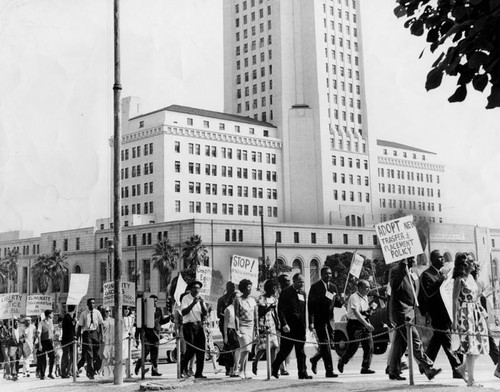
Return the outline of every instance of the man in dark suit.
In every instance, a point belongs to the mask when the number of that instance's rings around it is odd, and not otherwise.
[[[304,344],[306,337],[306,295],[304,289],[304,277],[298,273],[293,276],[293,284],[282,290],[279,298],[278,307],[278,316],[280,320],[281,330],[281,342],[280,349],[275,360],[272,364],[272,374],[275,378],[279,378],[279,369],[281,364],[289,355],[294,346],[297,361],[298,375],[298,379],[311,379],[312,377],[307,374],[306,362],[306,358],[304,350]]]
[[[428,314],[431,319],[431,326],[435,329],[426,350],[427,356],[434,362],[441,346],[442,347],[452,368],[453,374],[453,378],[462,378],[460,374],[455,370],[461,363],[460,359],[451,349],[451,336],[450,332],[451,324],[451,320],[443,301],[440,292],[440,286],[446,278],[440,270],[444,264],[444,259],[439,250],[433,250],[430,256],[431,262],[431,266],[423,272],[420,279],[419,302],[419,307],[423,315]]]
[[[76,326],[75,305],[68,305],[66,314],[64,315],[62,323],[62,337],[61,341],[63,354],[61,360],[61,378],[69,378],[72,372],[73,358],[73,342],[76,336]]]
[[[337,292],[335,285],[331,283],[332,273],[331,269],[325,266],[321,270],[321,279],[312,285],[309,292],[308,306],[309,330],[315,331],[319,345],[319,352],[310,359],[312,371],[316,375],[317,363],[321,357],[323,359],[326,372],[326,377],[337,377],[338,375],[334,373],[331,352],[331,343],[333,343],[334,335],[333,325],[334,313],[333,307],[342,307],[342,302]]]
[[[409,268],[413,266],[414,258],[400,260],[398,265],[391,274],[390,283],[392,292],[391,299],[391,310],[392,320],[395,325],[396,330],[391,355],[389,367],[389,378],[392,380],[406,380],[401,375],[401,358],[407,347],[407,329],[404,322],[408,321],[414,324],[415,316],[414,307],[416,303],[414,280],[410,275]],[[425,374],[430,381],[442,370],[433,368],[433,362],[424,352],[423,345],[416,327],[412,326],[411,328],[413,348],[413,353],[419,367]]]

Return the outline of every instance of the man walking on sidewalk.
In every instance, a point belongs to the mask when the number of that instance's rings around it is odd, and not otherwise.
[[[293,284],[282,291],[279,298],[278,307],[278,312],[282,333],[281,346],[276,358],[272,364],[272,374],[275,378],[279,378],[279,369],[282,362],[288,357],[293,347],[295,347],[295,352],[297,361],[298,375],[298,379],[311,379],[312,377],[307,374],[306,359],[304,347],[306,336],[306,295],[304,289],[304,277],[298,273],[293,276]]]
[[[332,272],[330,268],[326,266],[321,269],[321,279],[312,285],[309,292],[308,306],[309,316],[309,330],[315,331],[319,346],[318,353],[310,359],[312,371],[316,375],[317,363],[321,357],[323,360],[326,372],[326,377],[337,377],[338,375],[334,373],[331,352],[331,345],[334,340],[334,331],[332,326],[334,318],[334,307],[342,307],[342,302],[334,284],[330,282],[332,276]]]
[[[360,374],[372,374],[376,372],[370,368],[374,349],[372,334],[374,328],[369,321],[369,316],[371,312],[367,295],[370,289],[370,285],[368,281],[364,280],[359,280],[357,286],[357,291],[349,297],[347,308],[347,315],[348,321],[346,326],[348,337],[351,342],[347,344],[347,349],[343,355],[339,358],[338,367],[339,372],[343,373],[344,367],[354,355],[358,349],[360,342],[363,349],[363,359]]]

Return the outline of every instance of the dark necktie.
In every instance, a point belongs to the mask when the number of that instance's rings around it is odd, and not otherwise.
[[[91,309],[90,316],[90,324],[92,327],[93,323],[93,312]]]

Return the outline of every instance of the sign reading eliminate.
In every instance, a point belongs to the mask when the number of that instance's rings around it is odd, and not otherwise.
[[[403,259],[416,256],[423,253],[423,251],[416,227],[413,222],[413,216],[410,215],[375,225],[378,238],[382,249],[386,264],[392,263]]]
[[[123,306],[129,306],[134,307],[136,306],[135,301],[135,287],[134,283],[130,282],[122,282]],[[107,282],[103,284],[103,306],[105,307],[110,306],[114,306],[114,282]]]
[[[26,312],[27,316],[39,315],[45,311],[45,310],[52,309],[54,299],[52,295],[30,295],[27,297]]]

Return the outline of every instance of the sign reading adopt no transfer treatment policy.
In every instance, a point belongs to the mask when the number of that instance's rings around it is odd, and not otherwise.
[[[392,263],[410,257],[415,257],[424,252],[415,226],[413,222],[413,216],[411,215],[380,223],[375,225],[376,230],[385,260],[386,264]]]

